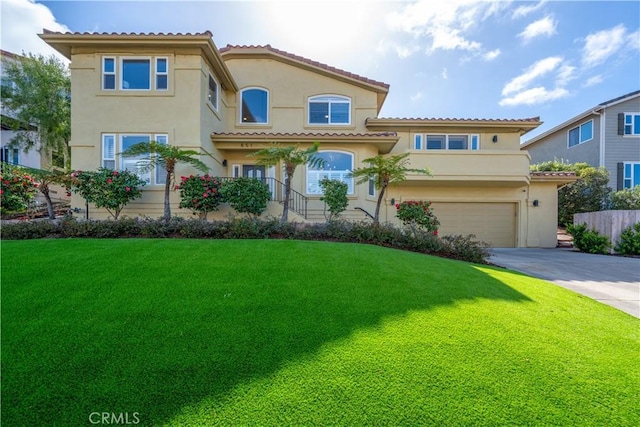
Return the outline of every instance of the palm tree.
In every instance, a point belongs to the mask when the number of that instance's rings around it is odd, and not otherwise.
[[[379,224],[379,213],[384,194],[387,188],[390,184],[405,181],[407,173],[411,172],[424,174],[430,176],[431,174],[427,168],[423,169],[418,169],[406,168],[409,161],[408,157],[410,153],[399,154],[388,157],[384,157],[381,155],[362,160],[369,166],[354,169],[349,176],[356,178],[358,184],[364,183],[370,180],[374,180],[375,189],[379,191],[374,218],[374,223]]]
[[[179,163],[185,163],[190,165],[203,172],[207,172],[209,169],[203,162],[194,156],[201,155],[197,151],[191,150],[183,150],[178,147],[160,143],[156,141],[143,142],[133,145],[120,154],[125,157],[130,157],[147,156],[140,159],[140,162],[144,165],[143,170],[150,170],[159,167],[163,168],[166,172],[164,202],[164,213],[163,218],[166,222],[171,219],[170,202],[170,189],[175,181],[175,166]]]
[[[258,157],[257,163],[261,165],[269,166],[274,166],[282,162],[285,175],[285,197],[282,217],[280,222],[285,223],[288,219],[288,214],[292,179],[295,171],[298,166],[306,164],[312,167],[318,167],[322,165],[323,159],[314,156],[318,152],[319,143],[315,142],[312,146],[304,150],[300,149],[299,146],[282,146],[275,142],[271,146],[260,150],[249,155]]]

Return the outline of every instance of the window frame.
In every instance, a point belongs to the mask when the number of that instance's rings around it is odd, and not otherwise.
[[[156,56],[154,59],[154,89],[157,91],[169,91],[169,61],[168,57],[160,56]],[[158,88],[158,77],[165,76],[166,78],[166,88]],[[158,64],[159,60],[165,60],[165,72],[159,72],[158,69],[159,69]]]
[[[589,141],[593,140],[594,136],[594,123],[593,118],[582,123],[567,130],[567,147],[572,148],[580,145]],[[583,127],[591,122],[591,138],[583,140]],[[578,141],[575,145],[571,145],[571,132],[577,130],[578,130]]]
[[[120,75],[118,79],[119,81],[119,90],[123,91],[132,92],[138,91],[143,92],[147,92],[152,91],[152,82],[154,75],[154,71],[153,67],[154,63],[151,56],[121,56],[119,63],[119,69]],[[130,61],[133,60],[137,60],[139,61],[144,60],[148,61],[149,65],[149,87],[145,89],[135,88],[134,89],[128,88],[124,88],[124,65],[125,61]]]
[[[116,56],[102,56],[102,65],[101,86],[101,90],[106,91],[113,91],[117,90],[118,83],[117,82],[117,74],[118,62]],[[107,88],[105,84],[105,80],[106,76],[113,76],[113,88]],[[111,72],[106,71],[106,60],[113,60],[113,71]]]
[[[219,89],[220,87],[218,82],[213,73],[209,72],[207,82],[207,102],[212,106],[215,111],[218,111],[219,101]],[[212,102],[211,89],[210,84],[212,80],[215,85],[215,102]]]
[[[322,174],[329,175],[330,170],[318,169],[312,169],[307,164],[305,175],[305,191],[307,195],[314,197],[323,195],[321,188],[319,185],[320,180],[324,178],[335,179],[328,176],[322,176]],[[338,173],[342,176],[339,179],[343,182],[347,183],[348,187],[347,195],[351,196],[355,195],[355,180],[352,176],[351,178],[346,178],[347,174],[353,171],[355,163],[355,153],[341,150],[322,150],[316,154],[331,153],[336,153],[351,156],[351,169],[347,170],[333,171],[334,174]],[[309,177],[311,173],[315,173],[318,177],[314,181],[318,183],[316,191],[310,191],[310,187],[311,183]],[[348,182],[349,179],[352,182]]]
[[[415,150],[424,151],[479,151],[481,146],[480,141],[480,134],[452,133],[416,133],[414,136],[414,144],[413,146]],[[450,142],[451,137],[465,137],[466,144],[466,148],[450,148],[451,140]],[[429,137],[443,137],[443,148],[429,148]]]
[[[624,112],[624,124],[623,122],[624,130],[623,137],[640,137],[640,125],[636,130],[635,121],[636,116],[640,117],[640,112]],[[626,133],[627,126],[631,126],[631,133]],[[631,123],[627,124],[627,117],[631,117]]]
[[[264,87],[251,86],[242,89],[239,94],[239,99],[238,118],[239,124],[244,125],[268,125],[270,122],[270,91]],[[258,90],[266,93],[266,106],[265,111],[266,117],[264,122],[248,122],[243,121],[243,99],[244,93],[251,90]]]
[[[623,182],[622,189],[629,189],[633,188],[638,185],[640,185],[640,182],[634,182],[634,175],[635,177],[634,171],[635,167],[640,168],[640,162],[630,162],[623,162]],[[627,175],[627,166],[629,169],[629,175]],[[627,186],[627,181],[629,181],[629,186]]]
[[[116,134],[102,134],[102,155],[101,166],[104,168],[115,169],[117,164],[116,159],[116,143],[117,139]],[[112,150],[107,150],[107,137],[111,138],[111,142],[110,142],[113,146]],[[113,167],[106,166],[106,162],[113,162]],[[108,151],[112,151],[112,156],[107,156]]]
[[[376,196],[375,179],[376,178],[371,177],[368,181],[368,191],[367,195],[370,197],[374,197]]]
[[[307,101],[307,125],[312,126],[350,126],[352,122],[352,102],[351,98],[343,95],[331,94],[322,94],[309,97]],[[320,104],[327,103],[327,122],[311,122],[311,103]],[[348,110],[348,118],[347,122],[332,122],[332,104],[347,104]],[[322,101],[321,98],[329,98],[325,101]]]
[[[8,164],[15,165],[20,165],[20,150],[16,148],[12,148],[7,146],[0,147],[2,154],[2,161]]]
[[[103,133],[101,136],[102,142],[101,167],[116,170],[126,170],[124,164],[125,158],[120,153],[124,151],[123,146],[124,138],[129,136],[138,137],[146,137],[149,141],[154,141],[168,145],[169,141],[168,133],[146,133],[125,132],[121,133]],[[160,185],[165,185],[166,176],[166,172],[164,168],[157,166],[151,170],[143,174],[138,174],[139,177],[146,181],[148,177],[147,185],[153,186]],[[107,142],[109,137],[113,146],[113,156],[108,156]],[[114,167],[107,166],[106,162],[113,162]],[[136,158],[126,158],[132,160],[136,160]]]

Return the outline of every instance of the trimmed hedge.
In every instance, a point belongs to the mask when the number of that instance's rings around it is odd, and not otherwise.
[[[169,238],[173,237],[190,238],[227,239],[278,239],[323,240],[369,244],[428,254],[477,263],[486,263],[490,255],[487,244],[475,240],[473,235],[465,236],[445,236],[440,238],[432,233],[420,231],[415,235],[388,224],[376,224],[369,222],[352,222],[341,220],[315,224],[281,223],[277,217],[265,220],[252,218],[236,218],[226,221],[208,221],[193,219],[172,218],[169,222],[159,219],[140,218],[98,221],[96,220],[78,221],[70,216],[61,220],[24,222],[3,225],[1,238],[5,240],[18,240],[48,238]]]

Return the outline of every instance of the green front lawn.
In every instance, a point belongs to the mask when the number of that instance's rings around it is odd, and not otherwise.
[[[281,241],[149,240],[64,240],[2,241],[2,424],[9,426],[89,426],[91,412],[124,413],[141,425],[342,425],[540,425],[621,426],[640,425],[640,320],[549,283],[508,271],[373,246],[320,242]]]

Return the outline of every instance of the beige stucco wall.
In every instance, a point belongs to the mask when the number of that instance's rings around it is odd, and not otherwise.
[[[526,247],[531,247],[552,248],[557,246],[557,220],[558,216],[557,193],[557,187],[556,183],[551,182],[539,182],[533,181],[528,189],[528,196],[524,204],[526,207],[528,223],[526,229]],[[534,206],[534,200],[538,200],[538,206]]]

